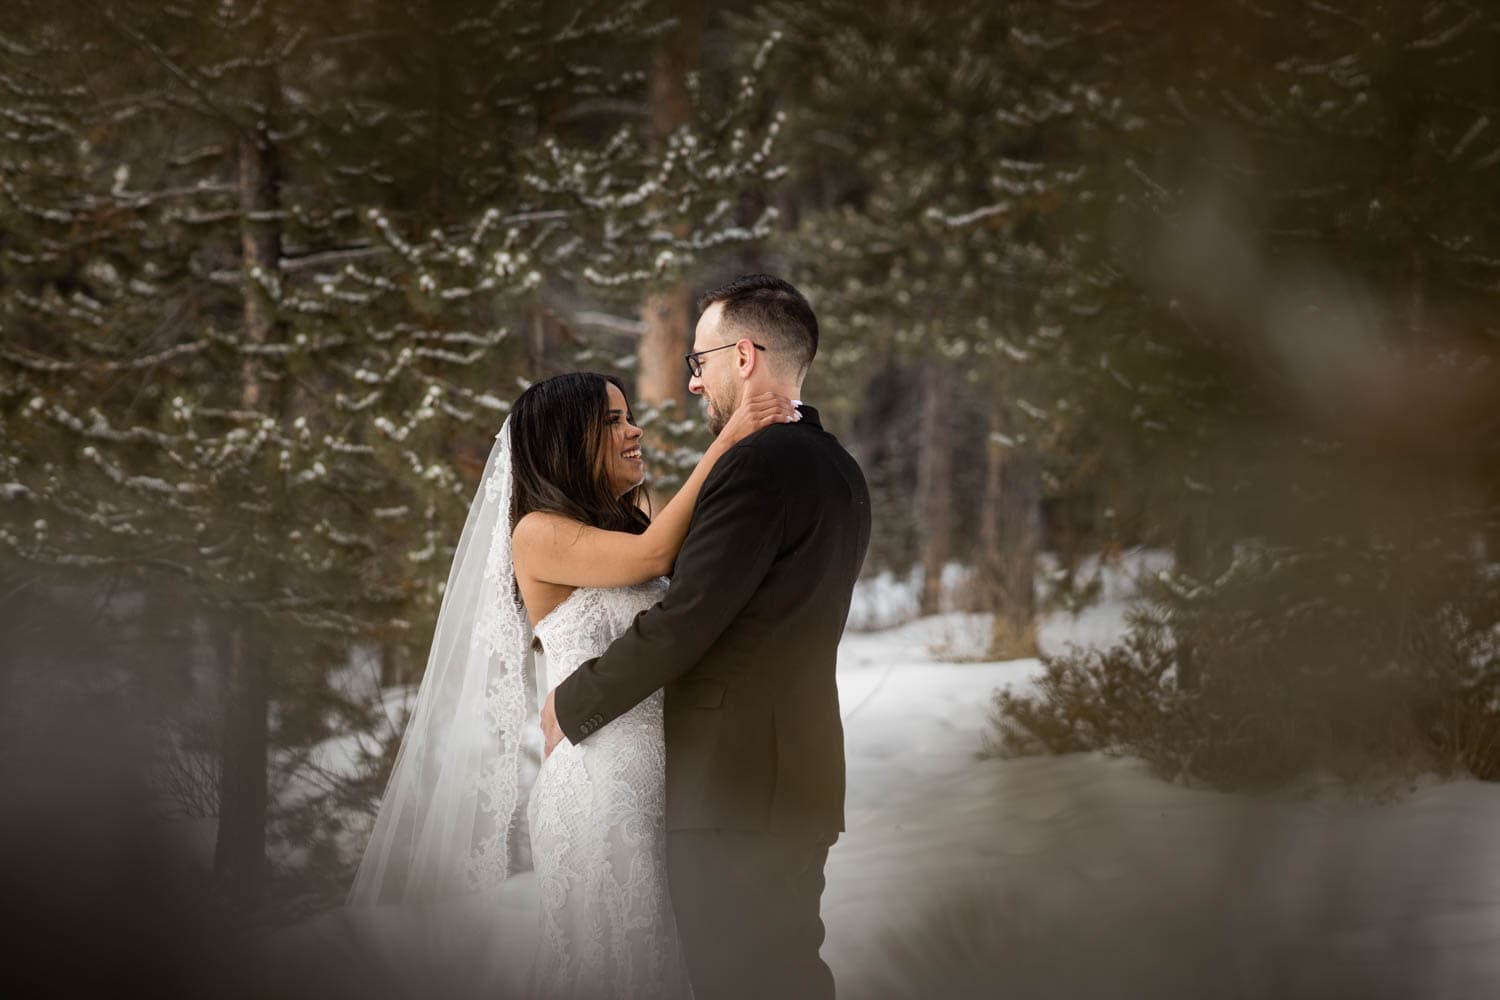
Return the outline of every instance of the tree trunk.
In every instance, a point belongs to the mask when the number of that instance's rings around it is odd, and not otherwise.
[[[10,573],[6,564],[0,561],[0,635],[5,635],[5,641],[0,642],[0,728],[8,722],[5,707],[15,707],[19,701],[13,688],[15,677],[19,669],[21,653],[19,640],[26,635],[26,623],[37,619],[32,607],[32,589],[36,578],[25,578],[19,573]]]
[[[215,870],[233,894],[245,899],[256,896],[264,885],[268,778],[268,714],[270,693],[271,627],[254,611],[247,611],[228,627],[224,732],[219,824],[215,854]],[[246,339],[255,344],[275,344],[285,338],[275,302],[261,284],[278,281],[281,250],[277,161],[267,122],[273,86],[266,86],[267,111],[254,133],[238,139],[242,253],[245,272],[244,313]],[[261,385],[255,356],[246,354],[242,369],[242,403],[246,409],[258,409],[280,419],[286,415],[285,380]],[[248,597],[252,606],[277,592],[277,565],[261,544],[249,554],[255,581]],[[274,471],[271,489],[272,514],[262,524],[273,531],[285,506],[284,485]]]
[[[991,399],[986,451],[985,491],[980,520],[980,571],[984,594],[994,617],[989,654],[996,659],[1014,659],[1036,655],[1035,572],[1041,537],[1041,464],[1034,443],[1020,432],[1006,394],[998,394]]]
[[[692,292],[685,280],[668,288],[648,294],[642,306],[643,333],[639,350],[638,401],[645,406],[660,407],[670,405],[675,408],[678,420],[686,412],[688,373],[682,357],[691,349],[692,309]]]
[[[692,288],[684,275],[646,295],[641,311],[644,329],[640,345],[636,395],[643,405],[657,407],[672,404],[680,416],[685,410],[688,396],[686,386],[687,374],[682,357],[691,347]],[[676,24],[659,39],[652,68],[650,133],[655,152],[662,153],[672,133],[690,120],[691,108],[686,82],[687,75],[699,67],[703,12],[700,0],[675,0],[671,5]]]
[[[220,626],[226,630],[221,645],[226,660],[221,665],[226,682],[218,827],[214,863],[215,872],[238,899],[256,897],[264,884],[267,805],[267,762],[269,686],[269,653],[266,630],[258,622],[243,620]]]
[[[547,342],[546,319],[539,306],[532,311],[525,341],[526,369],[529,376],[535,381],[547,376],[546,346]]]
[[[268,344],[282,340],[275,304],[261,283],[278,281],[281,250],[279,210],[279,180],[275,149],[264,122],[251,135],[239,136],[238,143],[242,262],[245,271],[244,314],[246,339],[257,344]],[[247,354],[242,364],[242,403],[249,410],[274,401],[263,400],[255,356]]]
[[[1489,504],[1481,522],[1483,549],[1487,560],[1492,563],[1500,563],[1500,476],[1491,483]],[[1495,463],[1490,468],[1496,468],[1500,463]]]
[[[382,689],[404,684],[404,673],[399,655],[399,650],[396,644],[387,640],[380,644],[377,654],[379,658],[379,683]]]
[[[924,616],[942,611],[942,572],[950,557],[952,469],[952,455],[949,437],[949,400],[944,378],[945,370],[939,361],[928,360],[922,371],[922,402],[918,470],[918,502],[923,578],[920,608]]]
[[[152,713],[172,710],[186,702],[192,695],[193,636],[191,615],[184,610],[190,607],[176,588],[159,581],[148,580],[144,586],[137,654],[140,658],[139,675],[146,704]]]

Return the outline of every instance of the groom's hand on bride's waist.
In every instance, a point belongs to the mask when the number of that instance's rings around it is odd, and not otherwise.
[[[549,757],[558,744],[564,740],[565,736],[556,718],[553,692],[549,692],[540,713],[541,726],[545,743],[544,758]]]

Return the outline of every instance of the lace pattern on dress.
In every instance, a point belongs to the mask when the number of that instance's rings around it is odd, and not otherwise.
[[[577,745],[564,742],[545,763],[533,790],[529,812],[533,855],[542,901],[542,925],[534,977],[541,995],[615,997],[686,996],[687,986],[668,894],[665,861],[665,752],[660,691]],[[605,590],[581,588],[540,623],[536,630],[546,649],[547,688],[554,687],[586,660],[601,654],[638,614],[658,601],[666,589],[664,580],[632,587]]]
[[[512,475],[509,448],[483,486],[487,499],[498,509],[504,528],[494,531],[483,568],[484,589],[490,600],[482,602],[474,639],[478,653],[491,659],[482,701],[484,728],[495,739],[496,751],[483,762],[477,791],[475,835],[466,868],[470,888],[481,890],[493,888],[517,870],[514,840],[523,814],[521,789],[524,760],[524,736],[539,726],[539,716],[528,707],[526,666],[531,663],[531,629],[516,586],[509,528],[512,497]]]

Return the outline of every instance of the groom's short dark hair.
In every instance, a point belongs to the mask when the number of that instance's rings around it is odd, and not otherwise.
[[[819,336],[817,319],[808,301],[794,286],[782,279],[766,274],[746,274],[706,293],[697,303],[700,313],[716,302],[723,303],[722,323],[747,331],[747,335],[769,341],[764,345],[776,353],[776,361],[794,366],[799,379],[805,375],[816,354]]]

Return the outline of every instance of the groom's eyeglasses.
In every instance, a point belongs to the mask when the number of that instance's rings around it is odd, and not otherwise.
[[[707,354],[737,346],[738,342],[719,347],[691,353],[684,356],[688,368],[692,377],[701,377],[703,369],[702,356]],[[762,351],[767,350],[764,346],[752,342],[752,346],[757,350]]]

